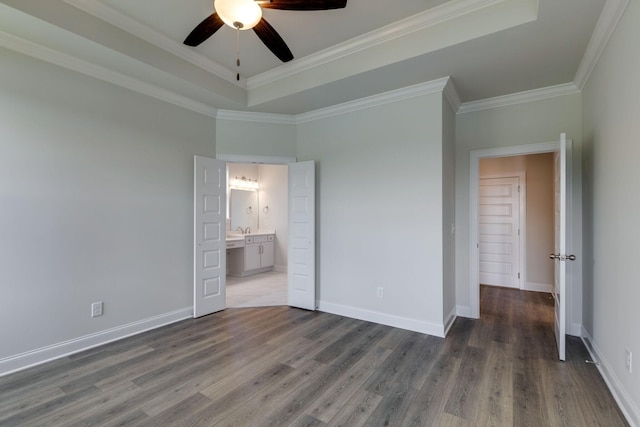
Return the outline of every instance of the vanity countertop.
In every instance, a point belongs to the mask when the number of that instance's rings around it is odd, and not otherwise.
[[[245,234],[240,234],[236,232],[230,231],[232,232],[227,232],[226,239],[226,241],[240,241],[245,239],[245,237],[249,236],[253,236],[266,235],[275,234],[275,230],[258,230],[258,231]]]

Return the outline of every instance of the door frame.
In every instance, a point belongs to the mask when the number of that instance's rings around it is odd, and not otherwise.
[[[220,154],[215,157],[216,159],[229,163],[238,163],[278,165],[287,165],[297,162],[297,158],[293,157],[262,156],[254,155],[242,155]],[[290,259],[287,257],[287,272],[289,269]],[[226,263],[223,267],[226,275]],[[225,307],[226,305],[226,299],[225,301]]]
[[[479,170],[480,160],[484,158],[506,157],[555,152],[560,150],[560,142],[557,140],[552,142],[528,144],[523,145],[470,151],[469,180],[470,184],[469,191],[470,200],[469,210],[470,214],[469,221],[469,264],[470,318],[479,318],[480,314],[479,257],[478,243],[479,239]],[[571,219],[572,225],[568,229],[567,244],[571,253],[582,252],[578,245],[574,245],[573,222],[574,218],[573,211],[573,187],[579,187],[579,175],[573,175],[573,150],[568,150],[567,157],[568,176],[567,189],[567,217]],[[581,260],[567,267],[567,333],[574,335],[580,335],[580,324],[574,325],[574,299],[582,294],[578,287],[579,283],[574,283],[573,268],[581,268]]]
[[[518,196],[519,208],[519,213],[518,217],[520,233],[519,236],[519,244],[518,248],[519,252],[518,261],[518,268],[520,275],[518,283],[519,285],[518,289],[523,290],[527,288],[526,259],[526,240],[527,236],[526,229],[526,171],[520,171],[518,172],[507,172],[500,174],[492,174],[479,176],[478,183],[483,179],[517,178],[518,178],[519,192]]]

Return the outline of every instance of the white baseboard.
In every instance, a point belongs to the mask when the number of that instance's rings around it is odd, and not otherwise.
[[[318,301],[318,310],[324,312],[371,322],[413,331],[444,338],[445,334],[445,330],[444,325],[385,313],[349,306],[327,302]]]
[[[586,329],[582,327],[582,339],[591,356],[592,360],[599,362],[597,366],[600,373],[621,410],[631,427],[640,427],[640,410],[629,395],[615,374],[610,365],[604,357],[603,354]]]
[[[273,270],[277,272],[287,273],[288,269],[287,270],[287,265],[274,265]]]
[[[444,336],[446,337],[456,318],[457,307],[454,306],[451,311],[446,318],[444,324]]]
[[[470,318],[477,318],[472,315],[472,310],[470,306],[465,306],[457,305],[456,308],[456,312],[457,316],[461,317]]]
[[[147,331],[161,327],[193,316],[193,307],[187,307],[178,310],[91,334],[19,354],[0,359],[0,376],[2,376],[82,351]]]
[[[526,282],[523,290],[529,291],[542,292],[549,293],[553,293],[554,288],[554,284],[550,284],[531,282]]]
[[[583,335],[583,326],[580,324],[570,324],[566,332],[569,335],[578,337],[582,337]]]

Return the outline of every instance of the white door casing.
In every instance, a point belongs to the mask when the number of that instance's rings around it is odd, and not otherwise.
[[[514,288],[521,288],[520,231],[520,177],[510,177],[481,178],[479,189],[479,273],[480,283],[484,284]]]
[[[289,164],[289,237],[288,260],[288,303],[291,306],[315,311],[316,305],[315,274],[315,161],[310,161]]]
[[[193,312],[194,317],[199,317],[225,309],[226,300],[226,166],[225,162],[200,156],[194,156],[194,308]]]
[[[554,327],[559,359],[565,361],[566,340],[567,268],[567,262],[570,258],[567,253],[567,146],[566,133],[561,134],[559,151],[554,154],[554,251],[551,255],[555,265],[554,272],[554,298],[555,302],[554,321]]]
[[[559,151],[560,141],[530,144],[523,145],[470,151],[469,176],[469,234],[470,238],[468,242],[469,264],[469,307],[458,306],[458,315],[473,318],[480,318],[479,257],[479,225],[478,221],[479,199],[480,159],[554,152]],[[572,159],[571,141],[567,139],[567,200],[573,200],[572,191],[572,179],[579,179],[579,175],[573,176],[571,171]],[[571,302],[572,286],[572,271],[570,267],[566,273],[566,301]],[[567,230],[567,239],[570,247],[573,237],[570,226]],[[567,217],[572,219],[571,203],[567,203]],[[566,308],[567,312],[571,312],[571,308],[568,304]],[[571,314],[567,313],[567,317],[571,319]],[[580,286],[579,282],[576,286]],[[579,334],[578,330],[575,334]]]

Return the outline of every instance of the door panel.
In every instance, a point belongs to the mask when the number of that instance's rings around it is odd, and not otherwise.
[[[479,265],[480,283],[490,285],[520,288],[519,269],[520,257],[519,252],[520,248],[519,235],[520,220],[519,177],[505,177],[503,178],[481,178],[479,192]]]
[[[225,242],[226,234],[226,171],[224,162],[195,155],[194,160],[194,317],[198,317],[225,309],[226,263],[226,246]]]
[[[567,144],[566,134],[561,134],[560,145],[559,151],[554,154],[554,228],[555,240],[553,257],[555,261],[554,282],[554,295],[555,303],[554,326],[559,358],[561,360],[565,360],[566,326],[566,282],[567,226]]]
[[[288,272],[288,305],[315,311],[316,305],[315,278],[315,163],[310,161],[289,164],[289,241]]]

